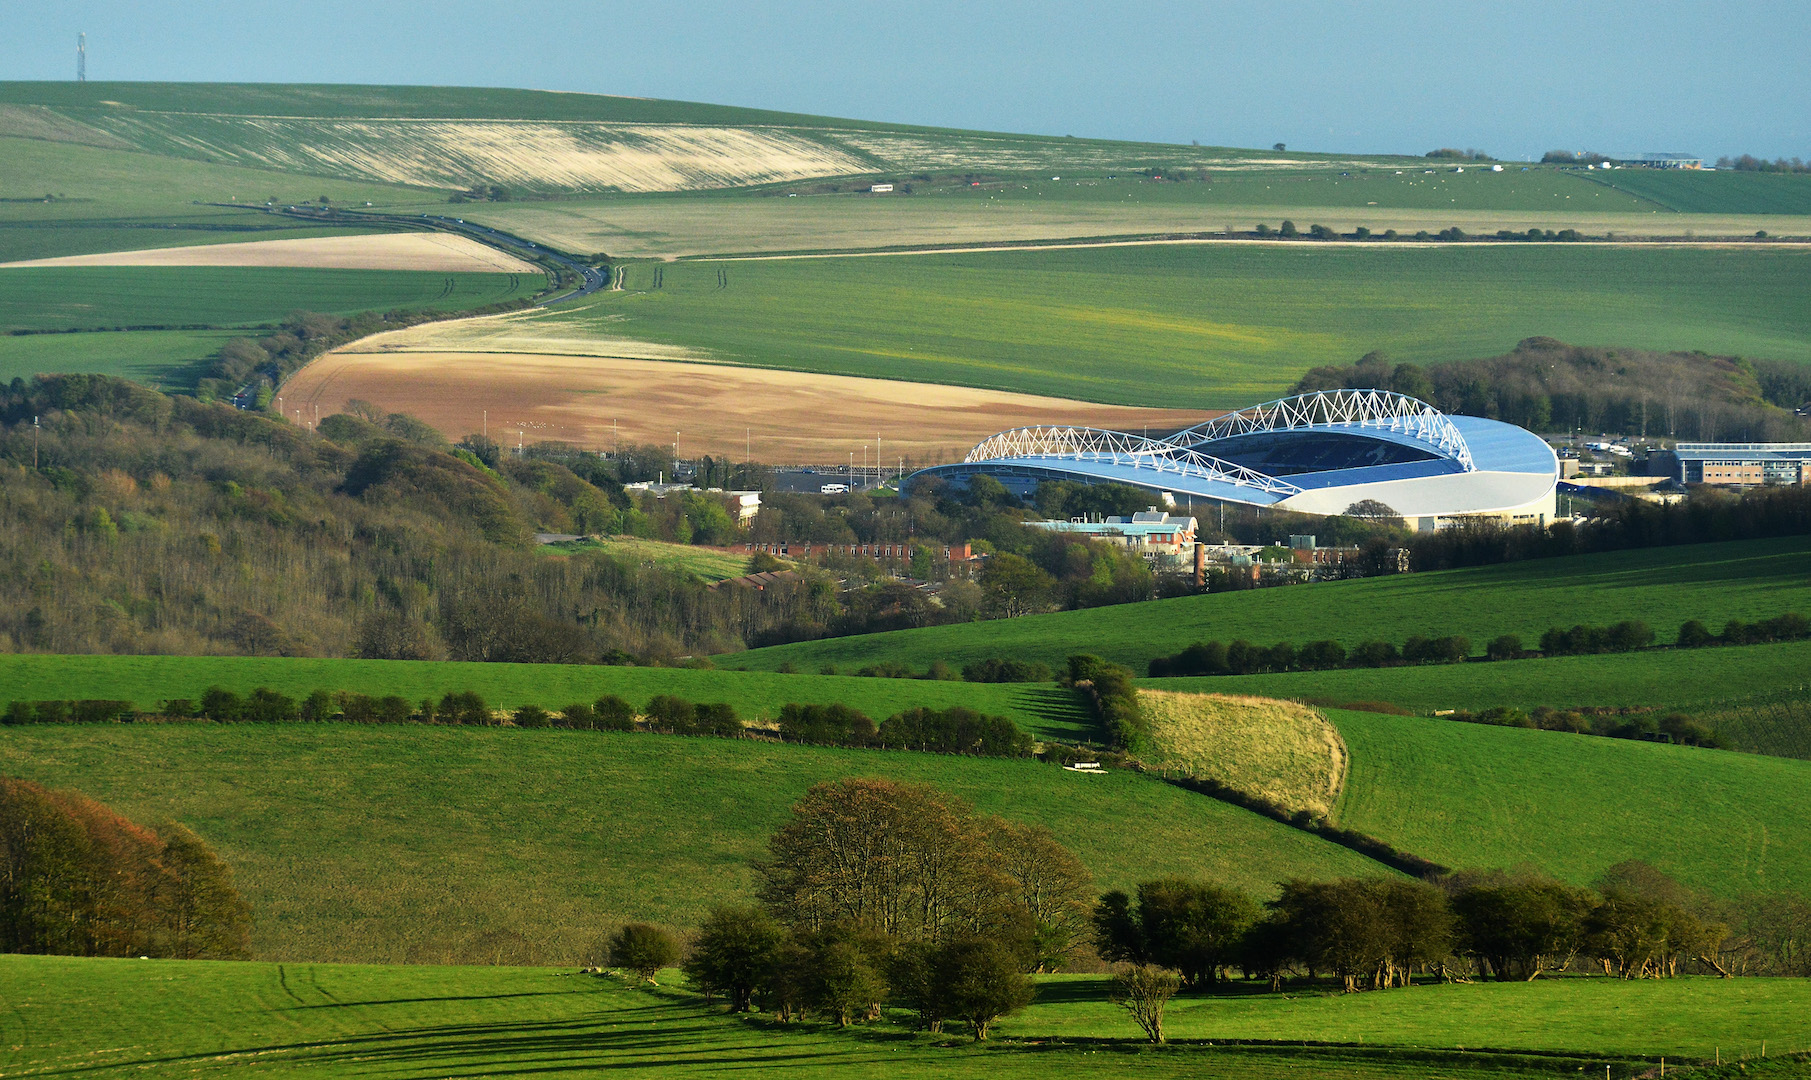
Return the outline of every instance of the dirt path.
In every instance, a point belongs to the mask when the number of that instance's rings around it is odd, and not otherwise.
[[[838,463],[880,460],[891,465],[959,460],[974,443],[1002,429],[1031,424],[1091,425],[1128,430],[1176,428],[1216,415],[1210,412],[1121,407],[998,391],[749,367],[638,358],[506,353],[342,351],[321,357],[289,380],[282,390],[284,411],[305,422],[343,410],[347,399],[365,399],[388,411],[409,412],[453,438],[485,430],[501,443],[558,439],[595,449],[632,444],[672,444],[677,436],[682,457],[710,454],[741,460],[747,446],[755,461],[781,464]]]

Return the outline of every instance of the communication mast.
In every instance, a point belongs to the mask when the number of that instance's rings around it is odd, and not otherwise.
[[[81,82],[86,82],[86,50],[85,33],[78,33],[78,39],[76,73],[76,81]]]

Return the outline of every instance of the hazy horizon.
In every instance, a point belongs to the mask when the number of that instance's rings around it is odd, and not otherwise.
[[[187,4],[175,12],[108,0],[56,3],[16,3],[0,46],[0,76],[10,80],[73,79],[76,33],[88,33],[88,75],[93,80],[352,83],[491,86],[658,97],[904,123],[1043,134],[1317,151],[1419,154],[1437,146],[1476,147],[1501,158],[1532,158],[1551,148],[1811,157],[1811,73],[1798,54],[1811,35],[1811,4],[1660,2],[1643,6],[1591,2],[1475,5],[1462,10],[1421,0],[1354,5],[1302,0],[1251,10],[1245,5],[1155,2],[1119,18],[1078,2],[996,4],[982,10],[942,0],[900,9],[805,3],[775,13],[715,0],[662,10],[568,9],[450,0],[431,9],[329,0],[303,9],[266,2]]]

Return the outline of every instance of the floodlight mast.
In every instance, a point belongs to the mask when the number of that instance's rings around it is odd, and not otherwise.
[[[76,76],[76,81],[80,83],[86,81],[86,55],[85,32],[78,33]]]

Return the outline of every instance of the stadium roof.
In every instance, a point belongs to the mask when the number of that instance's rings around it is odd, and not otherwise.
[[[1409,518],[1504,512],[1551,498],[1559,473],[1554,453],[1540,438],[1516,426],[1478,417],[1449,416],[1414,398],[1380,390],[1342,390],[1291,397],[1253,406],[1159,438],[1077,427],[1028,427],[1002,432],[978,444],[962,462],[923,470],[907,480],[934,477],[961,484],[978,474],[991,475],[1013,489],[1028,491],[1043,479],[1122,484],[1189,498],[1268,506],[1319,514],[1339,514],[1353,503],[1373,498]]]

